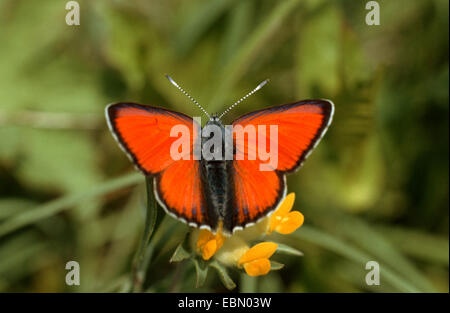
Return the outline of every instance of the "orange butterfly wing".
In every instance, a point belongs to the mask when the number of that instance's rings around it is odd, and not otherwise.
[[[257,137],[266,141],[267,150],[270,146],[270,142],[276,138],[271,138],[269,125],[277,125],[278,131],[278,164],[270,170],[261,171],[260,165],[268,162],[259,158],[257,145],[250,140],[248,136],[240,137],[234,136],[236,152],[241,152],[244,156],[244,160],[233,159],[233,176],[235,195],[235,210],[233,218],[233,223],[238,229],[254,222],[275,210],[285,195],[286,191],[285,174],[295,171],[299,168],[312,150],[317,144],[326,131],[331,121],[334,108],[330,101],[322,100],[305,100],[299,102],[277,106],[257,111],[244,115],[233,122],[233,127],[239,125],[243,127],[253,125],[257,130],[259,125],[266,125],[266,134],[262,136],[259,131]],[[256,160],[249,160],[250,155],[256,156]]]
[[[130,103],[117,103],[106,107],[106,117],[111,130],[122,149],[126,152],[138,169],[142,171],[145,175],[154,176],[154,189],[157,200],[167,213],[178,218],[191,225],[198,226],[210,223],[207,213],[203,189],[199,177],[200,173],[198,161],[193,160],[193,145],[198,136],[198,127],[192,118],[180,113],[156,107]],[[175,160],[171,157],[170,150],[171,146],[179,137],[170,137],[171,129],[177,125],[185,125],[190,131],[189,160]]]
[[[243,228],[252,224],[262,217],[266,216],[272,209],[274,209],[285,195],[286,185],[283,175],[275,171],[259,171],[259,161],[241,160],[233,160],[233,166],[234,200],[234,211],[231,217],[232,222],[230,226],[225,220],[224,227],[229,232]]]

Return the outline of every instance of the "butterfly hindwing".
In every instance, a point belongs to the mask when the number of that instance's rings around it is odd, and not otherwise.
[[[234,230],[243,228],[263,217],[273,208],[274,208],[285,195],[286,187],[284,176],[276,171],[260,171],[259,166],[260,162],[255,160],[234,160],[232,172],[235,193],[233,198],[234,202],[234,210],[231,219],[231,223],[224,222],[224,226],[229,233]]]
[[[209,218],[203,188],[200,177],[199,161],[192,160],[179,160],[175,162],[160,174],[156,175],[154,181],[155,193],[168,210],[170,214],[186,222],[191,226],[199,227],[202,225],[207,225],[214,230],[216,226],[215,220]]]

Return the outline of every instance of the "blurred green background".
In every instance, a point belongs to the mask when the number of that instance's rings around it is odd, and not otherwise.
[[[68,26],[65,22],[65,0],[1,0],[0,8],[0,291],[31,292],[124,291],[130,282],[130,268],[144,227],[145,197],[144,177],[136,172],[107,129],[103,112],[106,105],[113,102],[130,101],[161,106],[198,116],[200,112],[165,79],[164,74],[169,74],[211,112],[221,111],[266,78],[271,78],[270,84],[229,113],[227,122],[248,111],[307,98],[328,98],[337,105],[334,120],[324,139],[299,172],[288,177],[289,189],[297,194],[295,208],[305,214],[305,225],[283,241],[304,252],[304,257],[278,257],[286,266],[283,270],[255,279],[242,279],[235,291],[282,292],[449,292],[449,241],[449,61],[449,4],[448,0],[380,1],[380,26],[369,26],[365,24],[366,1],[261,0],[81,1],[81,26]],[[195,272],[191,265],[172,265],[168,260],[188,228],[167,216],[158,230],[144,286],[144,291],[167,291],[214,292],[226,290],[214,272],[210,272],[204,288],[195,289]],[[381,268],[381,286],[367,286],[365,265],[368,260],[379,261]],[[65,265],[71,259],[81,265],[81,286],[67,286]],[[237,282],[241,279],[237,272],[229,271]]]

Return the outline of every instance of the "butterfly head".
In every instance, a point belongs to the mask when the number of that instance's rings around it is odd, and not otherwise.
[[[217,113],[215,113],[211,115],[207,123],[206,123],[205,127],[208,126],[215,125],[221,127],[219,128],[223,128],[224,127]]]

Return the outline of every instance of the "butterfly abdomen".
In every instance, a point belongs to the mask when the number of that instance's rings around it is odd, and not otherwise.
[[[233,165],[228,161],[212,161],[202,160],[201,165],[203,189],[205,190],[205,194],[207,206],[208,206],[207,211],[214,212],[210,218],[210,220],[214,220],[217,227],[219,219],[223,221],[225,226],[228,223],[225,220],[228,212],[232,211],[233,199],[233,189],[232,175],[230,175],[230,167]]]

